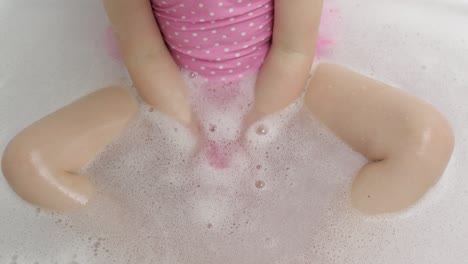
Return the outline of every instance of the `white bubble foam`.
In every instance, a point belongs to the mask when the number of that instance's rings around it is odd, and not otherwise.
[[[171,258],[172,263],[184,263],[188,259],[193,263],[283,263],[306,250],[304,246],[318,243],[317,236],[326,221],[323,214],[338,200],[346,200],[346,190],[353,173],[362,165],[363,159],[353,152],[319,124],[307,111],[302,110],[300,100],[284,111],[260,120],[259,124],[269,128],[267,133],[256,133],[254,125],[247,133],[246,138],[239,138],[224,130],[223,125],[233,126],[231,116],[237,115],[240,109],[247,109],[255,81],[254,75],[250,80],[230,84],[229,89],[235,90],[239,98],[223,104],[223,109],[216,108],[217,98],[204,101],[200,99],[208,88],[196,80],[191,85],[191,89],[200,89],[192,94],[199,119],[206,123],[215,123],[220,136],[204,141],[205,146],[198,148],[188,130],[143,104],[138,115],[124,134],[104,150],[100,155],[83,173],[90,176],[97,187],[99,195],[94,205],[88,208],[89,221],[98,221],[103,224],[126,211],[117,222],[105,228],[115,235],[104,243],[111,243],[125,239],[125,250],[139,249],[135,256],[143,253],[160,262]],[[340,171],[335,170],[333,157],[346,152],[351,162]],[[143,233],[153,247],[158,247],[157,253],[149,253],[141,248]],[[241,116],[236,118],[238,128],[242,120]],[[121,255],[107,254],[112,259]],[[208,128],[201,133],[213,133]],[[203,101],[203,105],[197,105],[197,100]],[[89,227],[85,220],[81,225]],[[213,87],[219,89],[227,87]]]

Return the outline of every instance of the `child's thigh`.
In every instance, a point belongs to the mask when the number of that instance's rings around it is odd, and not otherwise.
[[[54,163],[59,162],[61,165],[69,170],[75,170],[80,169],[82,164],[88,162],[92,155],[109,142],[124,128],[131,117],[136,112],[137,106],[132,96],[128,90],[122,87],[110,87],[99,90],[76,101],[52,113],[31,125],[17,135],[11,142],[9,147],[15,147],[21,149],[34,149]]]
[[[388,158],[390,154],[415,145],[420,145],[429,131],[434,132],[433,136],[449,140],[452,136],[452,131],[444,117],[433,107],[427,103],[405,92],[381,82],[371,79],[337,65],[329,64],[318,65],[309,86],[306,95],[306,107],[336,134],[358,151],[373,161]]]
[[[393,211],[399,210],[411,204],[421,197],[439,178],[442,174],[452,153],[454,141],[452,131],[448,123],[440,113],[427,103],[402,91],[385,84],[358,74],[337,65],[325,64],[318,67],[314,74],[306,94],[305,103],[314,115],[355,150],[367,157],[370,161],[356,176],[353,186],[352,195],[353,203],[361,210],[373,213]]]
[[[125,128],[129,120],[137,112],[137,104],[128,90],[120,87],[111,87],[97,91],[70,104],[36,122],[19,133],[8,145],[2,159],[2,171],[12,188],[21,196],[28,201],[47,207],[55,207],[56,200],[66,200],[65,196],[75,193],[77,197],[90,189],[86,177],[78,175],[79,170],[88,162],[92,160],[98,151],[106,145]],[[49,206],[49,201],[54,204]],[[48,200],[45,194],[50,196]]]

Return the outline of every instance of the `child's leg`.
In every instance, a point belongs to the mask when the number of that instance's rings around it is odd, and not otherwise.
[[[92,194],[93,189],[89,181],[86,177],[77,174],[85,164],[95,157],[96,153],[113,139],[118,133],[122,131],[131,117],[136,113],[137,107],[136,103],[129,92],[123,88],[114,87],[100,90],[77,101],[51,114],[35,123],[18,134],[8,145],[2,160],[2,171],[10,185],[22,198],[36,205],[56,210],[62,210],[80,205],[86,204]]]
[[[318,67],[314,74],[306,95],[306,105],[314,115],[354,149],[368,158],[371,162],[363,167],[354,180],[351,195],[352,202],[356,208],[366,213],[373,214],[398,211],[416,202],[429,188],[435,184],[443,173],[453,151],[454,141],[452,130],[446,120],[430,105],[408,94],[384,84],[370,79],[335,65],[325,64]]]

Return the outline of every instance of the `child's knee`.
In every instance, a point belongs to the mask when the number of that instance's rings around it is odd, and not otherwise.
[[[31,193],[28,191],[29,187],[33,185],[34,180],[30,181],[31,176],[35,174],[34,166],[32,158],[34,154],[33,149],[29,148],[27,142],[20,134],[13,139],[8,145],[2,157],[1,164],[2,173],[10,186],[17,194],[27,201],[32,202]]]
[[[414,154],[419,157],[425,157],[438,160],[445,166],[453,152],[455,140],[453,131],[449,123],[444,116],[431,106],[425,103],[418,107],[413,116],[407,120],[407,133],[406,137],[410,139],[410,143],[414,150]]]
[[[93,193],[93,186],[86,177],[68,172],[51,162],[49,156],[42,153],[40,146],[33,143],[34,139],[22,132],[13,139],[8,145],[3,154],[1,161],[1,169],[4,176],[11,188],[24,200],[34,205],[54,210],[65,210],[86,204],[89,200]]]

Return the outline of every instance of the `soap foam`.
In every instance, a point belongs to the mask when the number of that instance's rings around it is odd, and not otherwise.
[[[303,108],[300,100],[285,110],[260,121],[249,129],[244,138],[233,132],[240,129],[243,115],[249,109],[255,80],[254,76],[243,81],[216,88],[236,90],[234,97],[220,109],[218,100],[223,98],[209,97],[204,101],[205,94],[214,85],[197,79],[189,82],[195,109],[202,124],[214,124],[218,128],[205,146],[197,147],[197,141],[189,130],[141,102],[139,114],[124,133],[103,151],[82,173],[89,176],[96,185],[98,195],[87,209],[88,220],[79,223],[72,219],[78,229],[82,226],[90,233],[96,232],[91,226],[112,235],[101,235],[107,240],[100,242],[112,250],[95,256],[103,261],[130,259],[130,263],[264,263],[288,263],[321,244],[320,233],[327,221],[327,211],[337,210],[337,200],[346,205],[349,185],[353,175],[364,161],[324,128]],[[225,149],[219,153],[226,161],[223,167],[212,163],[212,153],[206,150],[211,143]],[[349,162],[346,169],[336,170],[334,156],[348,154]],[[264,133],[256,133],[258,125],[268,129]],[[213,133],[208,126],[204,125],[201,133]],[[125,256],[120,253],[130,251],[134,253]]]

